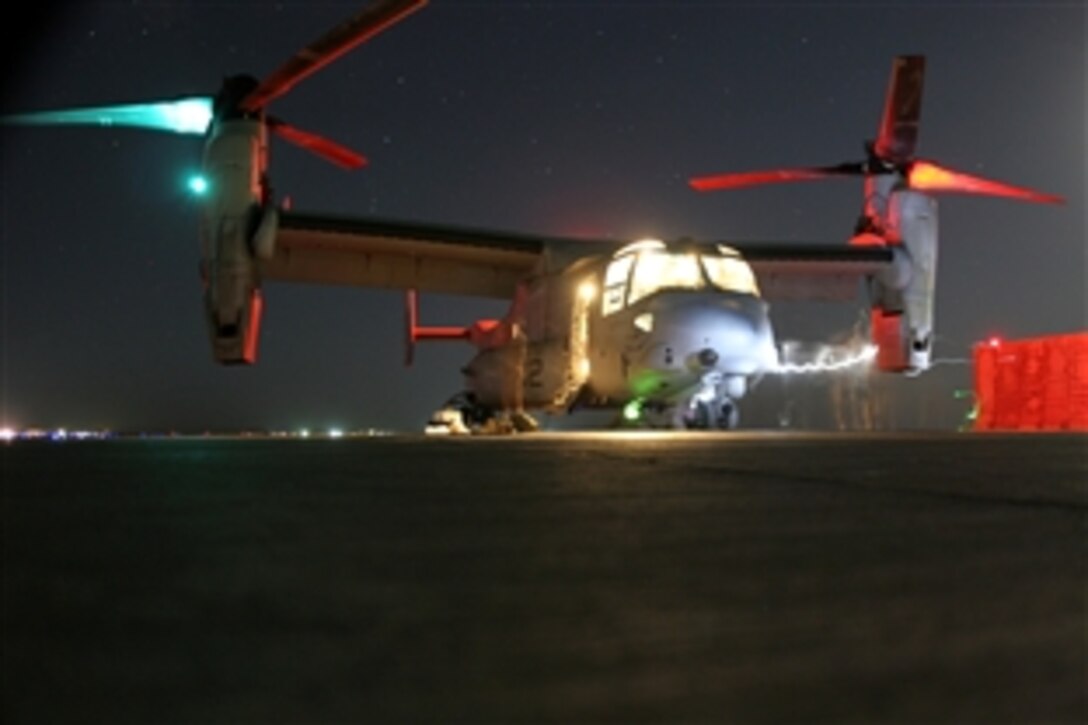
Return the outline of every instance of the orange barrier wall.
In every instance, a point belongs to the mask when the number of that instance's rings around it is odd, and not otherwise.
[[[976,345],[974,352],[974,383],[978,412],[975,422],[975,430],[1088,431],[1088,332],[1010,341],[994,340]]]

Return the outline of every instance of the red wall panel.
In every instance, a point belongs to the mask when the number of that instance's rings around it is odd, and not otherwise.
[[[974,350],[975,395],[979,407],[975,425],[975,430],[1065,430],[1088,431],[1088,332],[1011,341],[993,340],[977,345]]]

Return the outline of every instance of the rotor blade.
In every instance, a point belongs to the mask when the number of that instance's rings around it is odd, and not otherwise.
[[[267,122],[268,127],[281,138],[289,142],[306,149],[327,160],[344,168],[351,170],[361,168],[367,164],[366,158],[346,147],[325,138],[290,125],[275,117],[268,117]]]
[[[212,118],[212,99],[208,97],[187,97],[169,101],[35,112],[3,117],[3,123],[26,125],[55,125],[120,126],[198,135],[204,134]]]
[[[975,176],[947,169],[928,161],[916,161],[912,165],[908,174],[908,185],[913,189],[934,192],[951,192],[994,196],[1032,202],[1061,204],[1065,202],[1062,197]]]
[[[877,138],[874,143],[874,152],[879,159],[903,164],[913,156],[918,134],[925,69],[925,56],[899,56],[894,61]]]
[[[377,0],[299,52],[286,63],[262,81],[240,104],[244,110],[253,111],[263,107],[272,100],[288,92],[295,84],[329,64],[358,45],[425,5],[428,0]]]
[[[705,191],[736,189],[768,184],[815,180],[851,175],[861,175],[865,173],[864,163],[845,163],[835,166],[769,170],[726,174],[691,178],[688,184],[697,191]]]

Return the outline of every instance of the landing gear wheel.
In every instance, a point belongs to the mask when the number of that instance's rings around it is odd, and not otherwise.
[[[711,427],[711,411],[707,404],[702,402],[697,401],[692,405],[685,405],[677,406],[676,423],[675,428],[683,430],[705,430]]]
[[[523,411],[515,411],[509,416],[514,432],[520,433],[533,432],[539,430],[539,424],[534,418]]]
[[[739,410],[737,405],[728,398],[723,401],[711,402],[696,401],[690,405],[677,406],[674,421],[674,428],[684,430],[732,430],[737,428],[739,424]]]
[[[726,401],[721,406],[717,420],[717,428],[723,430],[732,430],[737,428],[739,424],[739,412],[738,407],[731,401]]]

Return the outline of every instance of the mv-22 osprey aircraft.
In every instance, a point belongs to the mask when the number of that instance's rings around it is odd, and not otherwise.
[[[938,242],[937,205],[931,193],[954,192],[992,195],[1036,202],[1059,202],[1060,198],[956,172],[915,157],[924,70],[923,56],[896,57],[877,134],[862,161],[832,166],[718,175],[691,179],[699,192],[849,175],[864,179],[864,207],[852,238],[842,246],[772,246],[729,243],[585,240],[299,213],[278,207],[267,173],[269,132],[349,169],[367,163],[358,153],[271,116],[267,106],[312,73],[426,4],[426,0],[377,0],[329,32],[263,80],[246,75],[227,77],[217,95],[153,103],[33,113],[10,118],[8,122],[129,125],[205,136],[203,171],[207,187],[200,218],[200,249],[204,307],[215,360],[223,364],[256,363],[265,282],[353,285],[406,290],[408,362],[416,341],[463,339],[479,350],[464,369],[465,390],[454,402],[467,428],[533,428],[526,410],[568,411],[577,407],[621,409],[652,427],[733,428],[738,424],[738,403],[760,378],[780,365],[767,302],[777,300],[850,300],[867,289],[877,365],[882,371],[916,373],[931,365]],[[462,328],[420,326],[417,320],[416,291],[508,299],[511,307],[502,320],[482,320]]]

